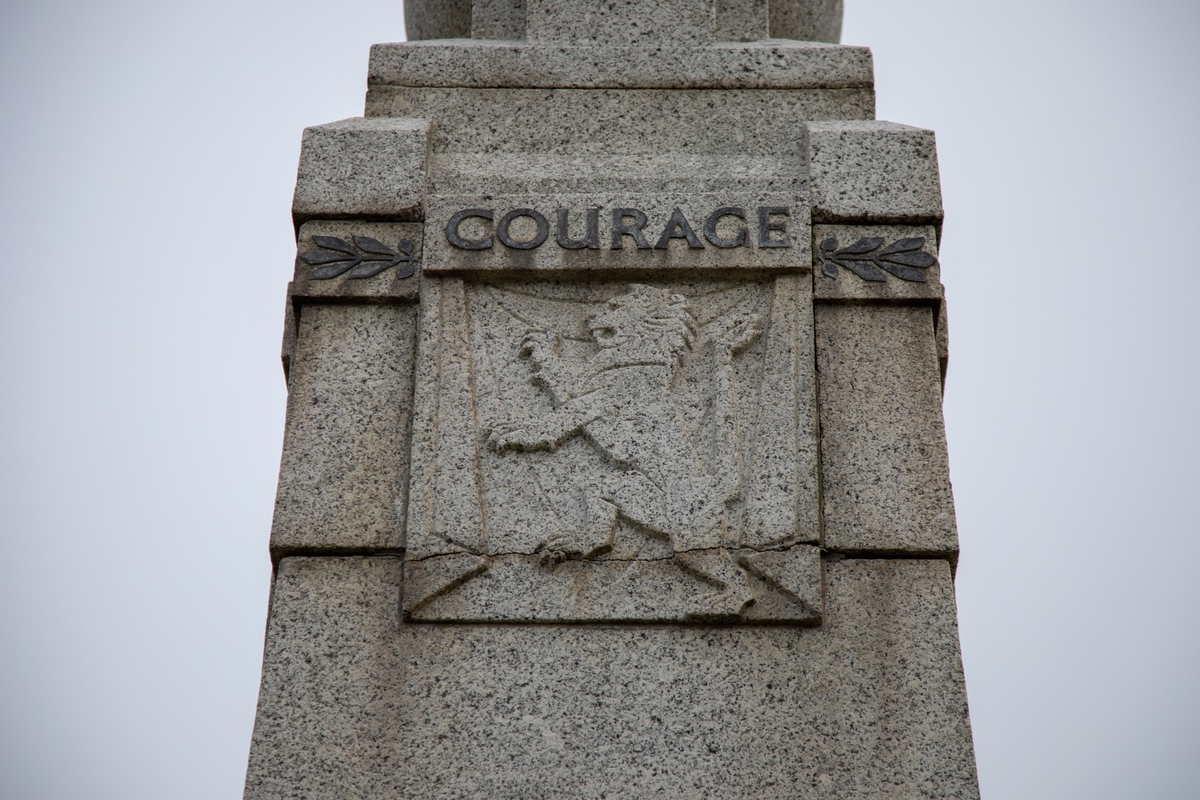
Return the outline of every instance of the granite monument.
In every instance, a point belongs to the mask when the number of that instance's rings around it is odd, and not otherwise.
[[[976,798],[978,793],[956,622],[953,579],[958,549],[941,408],[948,330],[938,257],[942,209],[933,132],[876,120],[870,51],[840,44],[841,0],[408,0],[408,42],[371,48],[365,116],[305,130],[293,207],[299,249],[286,303],[283,362],[290,398],[270,549],[275,567],[259,700],[245,798]]]

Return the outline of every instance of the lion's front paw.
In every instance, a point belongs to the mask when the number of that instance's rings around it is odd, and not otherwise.
[[[513,422],[503,422],[493,425],[488,433],[487,443],[490,448],[500,454],[510,450],[552,450],[556,448],[556,443],[524,424]]]
[[[491,449],[500,454],[512,449],[527,449],[532,446],[530,433],[519,423],[504,422],[493,426],[486,442]]]

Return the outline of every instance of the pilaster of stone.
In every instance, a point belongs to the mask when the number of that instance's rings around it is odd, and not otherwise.
[[[273,558],[296,553],[397,552],[403,541],[403,520],[406,512],[417,307],[420,288],[429,123],[425,119],[353,119],[305,129],[293,206],[298,235],[294,280],[289,284],[283,353],[290,394],[271,542]]]
[[[820,387],[822,490],[825,546],[836,551],[861,554],[938,556],[956,560],[958,547],[946,449],[932,311],[928,306],[821,303],[816,310],[818,372]]]
[[[838,552],[884,556],[939,556],[956,563],[958,547],[941,404],[946,349],[945,306],[938,257],[938,228],[943,214],[933,132],[884,122],[829,121],[808,123],[809,187],[813,210],[814,286],[821,439],[822,507],[825,547]]]
[[[366,551],[399,548],[408,478],[407,457],[412,401],[412,374],[415,339],[416,306],[409,304],[308,304],[302,307],[296,353],[290,372],[287,422],[271,539],[272,552],[277,555],[297,551]]]

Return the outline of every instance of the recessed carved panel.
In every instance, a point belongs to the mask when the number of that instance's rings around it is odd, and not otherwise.
[[[586,282],[433,280],[423,291],[406,552],[404,615],[416,621],[755,621],[814,625],[821,617],[821,565],[816,543],[811,300],[808,275],[789,275],[758,281]]]

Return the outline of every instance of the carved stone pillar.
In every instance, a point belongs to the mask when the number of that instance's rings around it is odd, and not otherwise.
[[[291,393],[271,548],[276,566],[261,688],[246,798],[541,797],[977,797],[977,787],[956,627],[952,575],[958,549],[940,404],[945,368],[945,309],[937,253],[942,213],[933,133],[875,120],[870,51],[780,36],[837,40],[841,3],[710,0],[615,3],[592,0],[480,0],[407,6],[410,43],[372,47],[365,117],[306,130],[294,204],[299,249],[289,294],[283,358]]]

